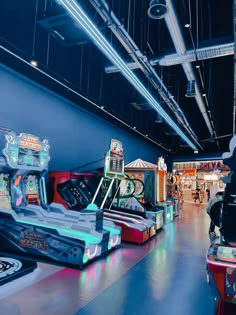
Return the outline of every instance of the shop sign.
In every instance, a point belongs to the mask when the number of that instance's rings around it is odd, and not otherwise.
[[[211,161],[204,161],[186,162],[177,162],[173,163],[173,169],[176,171],[184,171],[188,169],[195,169],[201,171],[224,170],[229,170],[228,166],[227,166],[223,164],[223,160],[213,160]]]

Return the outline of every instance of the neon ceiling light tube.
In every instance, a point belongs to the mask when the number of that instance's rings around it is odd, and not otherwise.
[[[109,43],[81,8],[75,0],[57,0],[79,24],[87,34],[104,54],[122,73],[126,78],[149,103],[177,133],[193,150],[197,149],[196,145],[190,140],[172,119],[149,92],[137,77],[128,67],[126,64],[115,50]]]

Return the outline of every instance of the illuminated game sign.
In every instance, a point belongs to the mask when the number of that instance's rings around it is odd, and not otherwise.
[[[121,142],[117,140],[113,139],[111,140],[110,149],[106,155],[104,171],[104,177],[107,178],[115,177],[116,178],[124,178],[124,166],[123,151],[123,147]]]
[[[28,134],[22,133],[18,136],[14,133],[10,133],[5,136],[6,140],[6,144],[5,149],[2,150],[3,154],[6,158],[8,165],[12,168],[37,170],[41,171],[47,169],[49,160],[50,160],[49,151],[50,147],[47,140],[40,141],[38,137]]]
[[[223,164],[223,160],[214,160],[212,161],[202,161],[184,162],[177,162],[173,163],[173,169],[176,171],[183,171],[187,169],[193,169],[201,171],[206,171],[221,170],[225,171],[229,170],[229,167],[228,166]]]
[[[163,157],[159,157],[158,160],[157,164],[158,168],[158,170],[163,170],[167,171],[167,166]]]

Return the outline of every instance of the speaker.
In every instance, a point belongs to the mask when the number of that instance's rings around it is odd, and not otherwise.
[[[161,19],[167,14],[168,10],[168,8],[166,4],[165,0],[150,0],[150,4],[149,6],[148,13],[147,11],[149,17],[153,19]]]

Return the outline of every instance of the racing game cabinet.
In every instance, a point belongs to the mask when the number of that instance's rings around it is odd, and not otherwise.
[[[29,260],[21,259],[20,260],[9,256],[0,255],[0,286],[21,277],[26,275],[34,271],[37,267],[37,263]],[[0,209],[11,209],[10,197],[7,185],[8,181],[7,180],[7,176],[3,174],[0,174]]]
[[[79,268],[86,263],[96,257],[98,257],[107,252],[109,243],[109,231],[104,231],[102,224],[103,215],[102,211],[97,210],[83,214],[71,211],[67,211],[62,205],[54,204],[48,205],[45,186],[45,176],[47,172],[48,162],[50,160],[49,151],[49,146],[47,140],[40,141],[38,137],[22,133],[18,137],[13,131],[5,136],[6,141],[0,165],[3,184],[9,192],[9,204],[0,209],[0,254],[7,255],[17,258],[18,257],[34,261],[40,261],[75,268]]]

